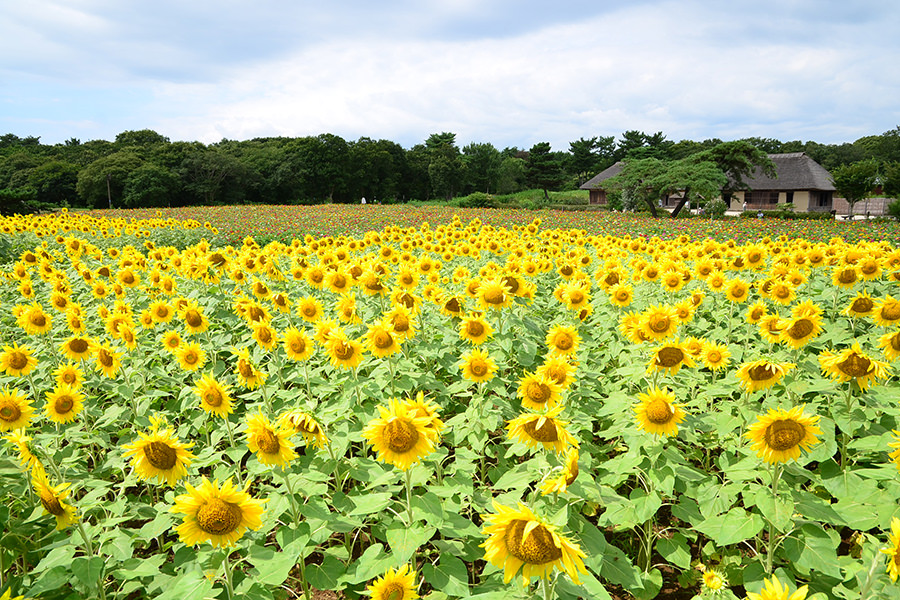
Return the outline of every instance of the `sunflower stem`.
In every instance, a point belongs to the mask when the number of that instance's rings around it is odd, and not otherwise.
[[[304,367],[304,371],[306,387],[307,393],[310,401],[312,401],[312,396],[310,384],[309,372],[308,365],[309,359],[303,360]]]
[[[841,439],[841,467],[846,478],[849,459],[847,449],[850,436],[847,432],[842,432]],[[845,399],[848,422],[850,422],[852,407],[852,380],[848,381],[847,392]]]
[[[882,556],[880,552],[876,551],[873,556],[873,558],[864,583],[860,591],[860,600],[868,600],[869,592],[874,581],[873,577],[876,569],[881,561]]]
[[[411,468],[405,471],[406,502],[407,513],[408,521],[408,526],[412,528],[413,522],[413,515],[411,501],[412,490],[411,473]]]
[[[388,363],[390,374],[390,381],[391,385],[392,397],[396,397],[395,384],[395,379],[394,356],[392,355],[388,357]]]
[[[85,550],[89,557],[94,557],[94,552],[93,545],[90,540],[89,536],[88,536],[80,519],[76,520],[77,528],[84,542]],[[103,572],[102,568],[98,578],[97,585],[98,595],[101,600],[106,600]]]
[[[295,524],[299,523],[299,515],[293,490],[288,473],[285,467],[281,467],[281,472],[285,480],[285,483],[288,491],[291,509],[292,516]]]
[[[233,600],[234,594],[231,563],[229,559],[231,551],[228,547],[224,552],[225,552],[223,563],[226,590],[228,599]]]
[[[543,600],[550,600],[552,597],[552,592],[550,584],[548,575],[545,574],[541,579],[542,583],[542,594]]]
[[[771,575],[772,571],[775,547],[775,540],[776,534],[773,522],[769,519],[768,526],[768,534],[766,550],[766,562],[765,566],[767,575]],[[777,490],[780,477],[782,471],[780,462],[774,462],[772,466],[772,484],[771,482],[773,502],[777,503]]]
[[[227,433],[231,447],[234,448],[235,446],[235,442],[234,438],[231,424],[228,415],[225,415],[224,418]]]

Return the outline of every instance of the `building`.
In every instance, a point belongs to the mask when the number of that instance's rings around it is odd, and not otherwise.
[[[729,199],[731,210],[772,210],[781,205],[792,205],[796,212],[830,212],[833,207],[833,196],[835,189],[829,172],[803,152],[774,154],[768,155],[775,165],[777,178],[770,178],[759,169],[744,181],[751,190],[734,192]],[[590,195],[589,203],[602,205],[608,202],[602,182],[622,172],[624,163],[618,162],[583,184],[580,189],[588,190]],[[679,195],[662,198],[662,206],[675,206],[680,199]]]

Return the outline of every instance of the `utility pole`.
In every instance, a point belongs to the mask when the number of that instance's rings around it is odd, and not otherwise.
[[[108,198],[108,200],[109,208],[112,209],[111,190],[111,176],[108,172],[106,175],[107,184]]]

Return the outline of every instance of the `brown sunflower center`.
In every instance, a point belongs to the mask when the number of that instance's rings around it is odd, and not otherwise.
[[[183,358],[184,362],[190,365],[196,364],[199,360],[199,355],[195,350],[190,350],[185,353]]]
[[[472,362],[470,366],[470,370],[475,377],[481,377],[487,374],[488,368],[486,362],[479,360],[477,360]]]
[[[856,298],[851,305],[851,311],[858,313],[868,313],[873,309],[874,303],[871,299],[864,297]]]
[[[76,373],[69,371],[63,372],[60,377],[60,380],[64,383],[68,385],[73,385],[77,381],[77,377]]]
[[[97,359],[100,364],[105,367],[110,368],[114,365],[114,359],[112,355],[105,349],[101,348],[97,355]]]
[[[791,294],[791,290],[788,286],[784,285],[777,285],[773,291],[774,296],[780,299],[785,299],[789,298]]]
[[[217,387],[211,387],[203,392],[203,399],[206,404],[212,407],[217,407],[221,406],[224,400],[222,393]],[[249,377],[249,375],[244,375],[245,377]]]
[[[646,415],[648,420],[652,423],[658,425],[663,425],[669,422],[674,416],[674,410],[669,402],[660,398],[656,398],[646,405]]]
[[[202,325],[203,321],[202,315],[197,310],[191,309],[186,312],[184,318],[185,322],[191,327],[199,327]]]
[[[722,357],[721,353],[717,350],[709,350],[706,356],[707,361],[712,364],[716,364],[722,361]]]
[[[157,440],[151,442],[144,447],[144,454],[148,462],[154,467],[161,470],[168,470],[175,466],[177,459],[177,451],[165,443]]]
[[[59,516],[64,514],[64,510],[58,498],[53,493],[45,492],[40,495],[40,500],[43,507],[51,514],[55,516]]]
[[[503,303],[505,299],[505,295],[503,290],[499,288],[494,288],[486,291],[483,296],[484,301],[489,304],[495,305],[499,305]]]
[[[549,400],[551,396],[551,390],[546,384],[538,382],[530,382],[526,389],[526,394],[529,400],[535,403],[543,404]]]
[[[520,285],[518,279],[511,276],[507,276],[502,279],[504,285],[508,286],[510,293],[515,294],[519,289]]]
[[[529,521],[521,519],[511,521],[507,528],[505,539],[507,550],[510,554],[527,564],[540,565],[560,559],[562,555],[562,550],[555,545],[551,533],[542,525],[538,525],[531,530],[527,537],[523,536]]]
[[[539,418],[527,422],[523,427],[526,432],[534,439],[540,442],[555,442],[559,440],[557,428],[555,424],[551,419],[545,418]],[[538,421],[543,421],[539,427],[537,425]]]
[[[253,377],[253,367],[246,361],[242,359],[238,363],[238,370],[241,376],[247,379]]]
[[[851,377],[862,377],[868,374],[871,369],[871,361],[867,358],[856,353],[852,353],[844,360],[836,365],[845,374]]]
[[[0,407],[0,420],[11,422],[17,421],[21,416],[21,410],[18,405],[12,402],[6,401]]]
[[[652,331],[656,333],[663,333],[669,330],[670,324],[670,320],[668,316],[656,315],[652,315],[649,320],[649,326]]]
[[[292,338],[289,343],[290,349],[295,353],[300,354],[306,351],[306,342],[301,338]]]
[[[565,480],[567,486],[572,484],[578,476],[579,472],[579,468],[577,462],[571,464],[570,468],[568,470],[568,474]]]
[[[251,321],[255,322],[259,322],[263,320],[265,313],[261,307],[257,306],[251,306],[248,310],[248,316]]]
[[[280,442],[278,437],[269,429],[264,429],[261,433],[257,435],[257,444],[261,452],[265,454],[277,454],[280,449]]]
[[[762,258],[762,255],[758,252],[755,251],[750,253],[747,257],[747,261],[752,264],[754,264],[760,262]]]
[[[44,327],[46,324],[46,318],[42,313],[38,313],[31,315],[30,320],[31,324],[37,327]]]
[[[334,350],[335,356],[339,359],[344,361],[349,360],[354,357],[355,351],[353,346],[345,342],[339,342],[335,345]]]
[[[473,337],[479,337],[484,334],[485,329],[483,324],[478,321],[471,321],[466,324],[466,333]]]
[[[625,290],[620,290],[616,292],[615,297],[617,301],[622,302],[626,302],[629,298],[630,297],[629,293]]]
[[[900,351],[900,331],[889,338],[889,344],[892,349],[896,351]]]
[[[309,305],[305,305],[302,309],[303,315],[309,318],[315,317],[318,311],[316,305],[307,304]]]
[[[604,283],[609,286],[612,286],[619,283],[619,277],[617,273],[613,272],[608,273],[604,279]]]
[[[389,449],[393,452],[401,454],[409,451],[415,446],[419,439],[419,434],[415,426],[407,420],[397,418],[388,422],[383,431],[383,436]]]
[[[27,366],[28,362],[28,358],[25,353],[15,350],[8,354],[7,361],[9,366],[14,370],[19,370],[23,369]]]
[[[849,284],[854,283],[857,279],[857,274],[855,269],[843,269],[839,274],[837,279],[840,283],[845,284]]]
[[[452,313],[458,313],[462,310],[458,298],[452,298],[444,304],[444,308],[448,311]]]
[[[404,600],[405,596],[405,591],[403,585],[398,582],[394,581],[387,584],[380,592],[380,597],[386,600]]]
[[[569,300],[571,304],[580,304],[584,301],[585,295],[579,290],[574,290],[569,293]]]
[[[791,325],[785,332],[789,337],[795,340],[801,340],[812,334],[814,330],[814,325],[812,321],[806,318],[801,318]]]
[[[788,419],[775,421],[766,428],[765,435],[765,441],[767,446],[773,450],[778,451],[786,451],[798,445],[805,435],[805,429],[803,425],[793,420]]]
[[[735,286],[730,289],[731,296],[735,298],[743,298],[746,294],[746,289],[742,286]]]
[[[225,535],[232,532],[240,525],[243,515],[239,506],[225,501],[219,498],[211,498],[198,509],[196,516],[196,523],[204,532],[214,535]]]
[[[392,319],[393,327],[398,333],[402,333],[408,331],[410,323],[408,318],[403,315],[397,315]]]
[[[881,318],[886,321],[895,321],[900,320],[900,302],[894,302],[894,303],[883,305],[881,312]]]
[[[385,331],[379,331],[374,337],[374,346],[379,349],[387,349],[392,347],[394,343],[393,337],[389,333]]]
[[[860,269],[865,275],[870,275],[878,271],[878,266],[877,262],[872,261],[868,261],[863,263]]]
[[[572,349],[574,343],[574,339],[569,334],[565,333],[559,333],[554,336],[553,341],[553,345],[558,349],[564,351]]]
[[[767,381],[774,378],[776,375],[776,370],[766,363],[762,365],[757,365],[748,370],[748,374],[749,378],[754,381]]]
[[[73,409],[74,405],[74,399],[71,395],[67,394],[63,394],[58,397],[54,400],[54,408],[57,413],[61,414],[65,414],[69,412]]]
[[[657,354],[655,364],[661,367],[668,368],[673,367],[679,364],[684,360],[685,354],[680,348],[672,347],[663,347]]]
[[[258,337],[260,342],[264,344],[269,344],[272,340],[272,333],[267,327],[263,327],[258,330]]]
[[[567,277],[573,275],[574,271],[574,270],[571,266],[567,265],[566,265],[562,267],[561,266],[560,271],[559,271],[562,276]]]

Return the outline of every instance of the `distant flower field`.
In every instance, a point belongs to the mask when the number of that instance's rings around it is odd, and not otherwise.
[[[388,205],[324,205],[302,206],[245,205],[239,206],[195,207],[172,209],[103,210],[89,212],[93,216],[112,218],[144,219],[157,217],[207,222],[217,229],[224,243],[239,243],[247,234],[288,243],[294,237],[308,234],[317,237],[344,235],[360,236],[369,231],[378,231],[388,226],[417,227],[425,221],[434,226],[449,224],[456,214],[465,222],[477,218],[487,225],[510,228],[516,225],[525,226],[538,216],[546,229],[580,229],[591,235],[620,237],[626,235],[673,239],[685,234],[695,238],[712,238],[723,242],[729,239],[743,243],[767,236],[775,238],[783,234],[793,238],[802,237],[810,241],[827,241],[833,237],[840,237],[848,241],[900,240],[900,224],[888,221],[823,221],[756,219],[731,219],[712,221],[700,218],[684,219],[656,219],[642,215],[585,211],[532,211],[505,209],[464,209],[451,207]]]
[[[853,222],[654,220],[628,215],[365,206],[218,208],[57,214],[0,219],[0,242],[20,250],[0,273],[0,598],[373,598],[377,600],[542,598],[774,600],[900,598],[900,248],[895,224]]]

